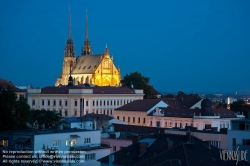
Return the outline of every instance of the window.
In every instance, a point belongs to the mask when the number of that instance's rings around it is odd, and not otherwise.
[[[65,99],[65,106],[67,106],[67,101]]]
[[[110,115],[112,115],[112,110],[110,110]]]
[[[88,106],[88,101],[86,101],[86,106]]]
[[[104,109],[103,114],[105,114],[105,110]]]
[[[68,142],[69,143],[67,139],[66,141],[66,146],[68,146]]]
[[[100,105],[102,105],[102,101],[100,101]]]
[[[116,100],[114,100],[114,105],[116,105]]]
[[[140,123],[140,116],[138,119],[138,123]]]
[[[84,143],[90,143],[90,138],[84,138]]]
[[[96,105],[98,106],[98,101],[96,101]]]
[[[110,105],[112,105],[112,99],[110,102]]]
[[[42,104],[44,107],[44,100],[42,100]]]
[[[88,160],[95,160],[95,155],[96,157],[95,153],[91,153],[93,154],[85,154],[85,158],[86,162]]]
[[[143,123],[145,123],[145,117],[143,120]]]
[[[109,105],[109,101],[107,101],[107,105]]]
[[[123,120],[125,123],[125,117],[123,115]]]
[[[34,107],[35,103],[35,100],[32,100],[32,104]]]
[[[74,113],[75,116],[77,116],[77,110],[75,110]]]
[[[233,146],[236,146],[236,138],[233,138]]]
[[[69,116],[68,115],[68,113],[66,109],[65,111],[65,117]]]
[[[105,101],[103,101],[103,105],[105,105]]]
[[[150,121],[150,126],[152,126],[152,121]]]
[[[53,147],[60,147],[61,143],[61,141],[59,140],[53,140]]]
[[[62,101],[60,99],[59,103],[60,107],[62,105]]]
[[[90,69],[92,67],[90,66],[87,68]]]
[[[135,123],[135,117],[133,117],[133,123]]]
[[[107,110],[107,115],[109,115],[109,110]]]
[[[62,110],[59,110],[59,113],[62,117]]]
[[[56,106],[56,100],[53,101],[53,106]]]
[[[77,106],[77,100],[75,100],[75,106]]]
[[[119,116],[117,116],[118,121],[119,120]]]
[[[48,100],[48,107],[50,104],[50,100]]]
[[[93,101],[93,107],[95,105],[95,101]]]
[[[116,146],[113,146],[113,152],[117,151],[116,150]]]
[[[130,122],[130,117],[128,117],[128,122]]]
[[[250,139],[243,139],[243,145],[250,145]]]

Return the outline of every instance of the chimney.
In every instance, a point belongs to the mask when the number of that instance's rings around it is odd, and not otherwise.
[[[146,142],[140,142],[138,143],[139,157],[143,155],[142,154],[146,151],[148,143]]]
[[[110,154],[109,157],[109,166],[113,166],[114,158],[114,154]]]
[[[186,143],[191,143],[191,132],[189,131],[187,132],[186,133]]]
[[[173,141],[170,141],[168,137],[167,139],[167,150],[173,148]]]

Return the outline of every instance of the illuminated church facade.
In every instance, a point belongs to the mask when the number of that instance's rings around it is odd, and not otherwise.
[[[73,81],[74,85],[86,84],[84,83],[100,86],[121,86],[121,80],[120,69],[116,67],[113,61],[113,57],[111,57],[108,49],[107,44],[103,54],[99,54],[93,55],[91,49],[90,42],[88,38],[88,17],[86,11],[86,34],[84,43],[82,48],[82,52],[80,56],[76,57],[76,52],[72,37],[71,24],[71,16],[69,11],[68,35],[68,37],[64,52],[64,58],[63,62],[62,71],[56,81],[55,86],[64,85],[68,85],[68,81],[71,74]]]

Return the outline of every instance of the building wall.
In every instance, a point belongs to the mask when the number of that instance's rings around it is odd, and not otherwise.
[[[101,138],[101,141],[104,143],[109,144],[111,148],[110,151],[112,153],[113,153],[120,150],[122,146],[123,147],[126,147],[132,144],[132,140],[117,139],[111,138]]]
[[[28,93],[28,104],[30,105],[31,109],[38,109],[53,110],[57,111],[62,114],[63,117],[80,117],[80,111],[82,107],[82,115],[84,115],[90,113],[106,114],[107,115],[114,116],[114,109],[115,109],[122,106],[135,100],[142,99],[144,94],[88,94],[40,94],[38,90],[38,93]],[[83,103],[80,103],[81,99],[84,99]],[[48,101],[50,102],[49,104],[48,106]],[[84,93],[86,92],[82,92],[80,93]],[[54,106],[54,102],[55,100],[55,104]],[[60,103],[61,100],[61,105]],[[67,101],[67,106],[66,104]]]
[[[228,138],[227,134],[215,133],[209,133],[197,132],[193,131],[195,132],[191,132],[192,136],[194,136],[202,140],[206,141],[210,141],[210,145],[223,149],[228,149]],[[186,135],[186,131],[179,131],[169,130],[165,130],[165,133],[168,134],[169,134]]]
[[[147,126],[147,112],[143,111],[145,112],[139,111],[131,111],[121,110],[123,111],[119,110],[115,110],[115,114],[114,116],[115,118],[128,123],[130,125]]]

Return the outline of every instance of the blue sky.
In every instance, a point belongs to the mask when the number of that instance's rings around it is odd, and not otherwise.
[[[131,72],[138,71],[150,78],[150,83],[159,91],[175,93],[180,89],[186,93],[207,93],[250,92],[250,0],[244,0],[191,0],[133,1],[129,0],[123,1],[103,1],[99,0],[91,1],[82,0],[52,1],[24,0],[22,1],[0,0],[0,77],[10,80],[17,85],[24,85],[31,82],[36,88],[54,84],[61,71],[68,29],[68,7],[71,6],[72,24],[72,34],[78,55],[80,55],[85,36],[85,10],[88,9],[89,23],[89,37],[93,53],[103,53],[107,42],[111,54],[113,55],[115,64],[121,68],[122,76]]]

